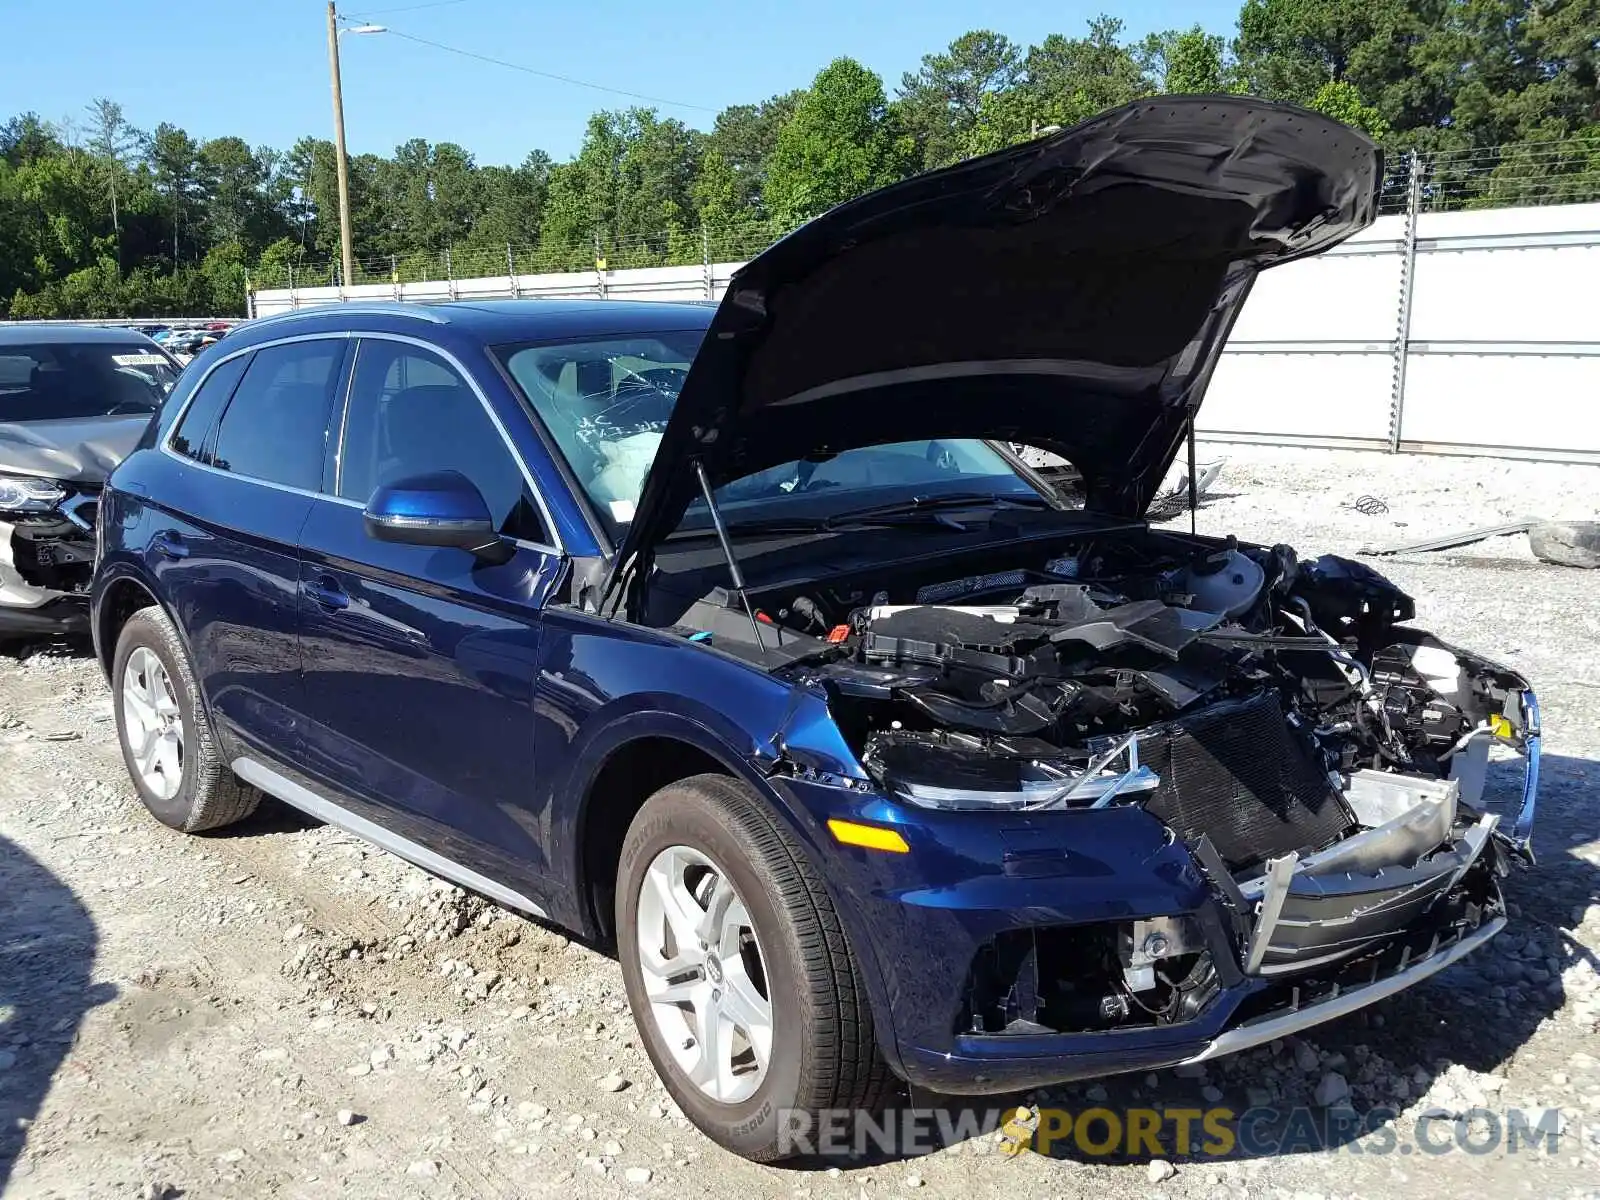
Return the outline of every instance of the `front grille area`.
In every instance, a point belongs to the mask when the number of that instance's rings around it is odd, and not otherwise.
[[[1287,852],[1319,849],[1354,831],[1354,817],[1300,736],[1287,723],[1278,698],[1270,692],[1213,705],[1140,737],[1140,761],[1158,773],[1161,782],[1144,807],[1189,843],[1207,835],[1226,864],[1235,871],[1250,869]]]

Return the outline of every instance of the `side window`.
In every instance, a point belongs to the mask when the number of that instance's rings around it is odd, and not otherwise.
[[[408,344],[366,338],[359,343],[342,436],[337,487],[338,496],[365,503],[379,486],[411,476],[453,469],[468,478],[483,494],[500,534],[530,541],[547,541],[537,506],[518,464],[475,392],[448,363],[434,353]]]
[[[231,396],[249,364],[252,356],[247,353],[221,363],[205,380],[183,414],[170,444],[172,449],[179,454],[192,459],[200,459],[207,435],[218,413]]]
[[[320,339],[274,345],[257,351],[221,417],[211,457],[211,466],[247,477],[312,491],[320,489],[329,411],[347,342],[343,339]]]

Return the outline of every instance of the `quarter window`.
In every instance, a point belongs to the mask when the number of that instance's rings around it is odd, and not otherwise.
[[[256,352],[221,418],[210,463],[219,470],[314,492],[321,484],[329,411],[347,342],[343,339],[319,339],[269,346]]]
[[[206,439],[218,413],[231,396],[249,364],[252,355],[247,353],[221,363],[208,375],[183,413],[170,444],[175,452],[192,459],[201,459]]]
[[[529,541],[546,542],[538,507],[518,463],[475,392],[451,365],[435,354],[410,344],[367,338],[359,343],[341,443],[337,490],[340,497],[366,503],[378,487],[412,476],[450,470],[461,473],[481,491],[500,534]]]

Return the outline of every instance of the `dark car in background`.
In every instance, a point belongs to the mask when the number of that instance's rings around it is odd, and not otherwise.
[[[134,446],[177,379],[180,366],[150,339],[136,331],[65,325],[0,325],[0,637],[87,631],[88,589],[94,563],[94,523],[100,491],[108,474]]]
[[[1515,673],[1410,626],[1412,599],[1359,562],[1152,528],[1143,516],[1187,438],[1224,339],[1260,270],[1332,247],[1374,219],[1381,163],[1368,139],[1317,114],[1244,98],[1166,97],[846,203],[774,245],[735,275],[720,307],[576,300],[326,307],[249,322],[197,359],[104,494],[93,625],[132,782],[153,816],[180,831],[223,827],[272,795],[506,905],[616,945],[641,1042],[682,1111],[718,1142],[757,1160],[790,1154],[826,1111],[879,1106],[897,1076],[942,1093],[998,1094],[1085,1076],[1197,1062],[1283,1037],[1408,987],[1482,945],[1506,923],[1500,876],[1528,854],[1537,782],[1539,707]],[[1075,467],[1083,504],[1066,506],[1000,446],[1041,446]],[[1506,813],[1487,811],[1489,749],[1525,756],[1525,782]]]

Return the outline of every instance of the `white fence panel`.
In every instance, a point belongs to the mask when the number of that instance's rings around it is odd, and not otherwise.
[[[1386,449],[1389,435],[1392,356],[1387,346],[1379,345],[1365,353],[1350,349],[1289,353],[1225,352],[1218,364],[1196,425],[1197,433],[1210,439],[1276,443],[1325,442]]]
[[[1405,216],[1388,216],[1325,255],[1270,270],[1260,277],[1218,364],[1197,428],[1210,439],[1293,444],[1326,444],[1546,457],[1600,462],[1600,307],[1594,295],[1600,272],[1600,203],[1419,214],[1410,231]],[[450,281],[260,291],[253,296],[256,316],[343,300],[439,301],[510,296],[704,302],[722,297],[739,262],[611,271],[488,277]]]

